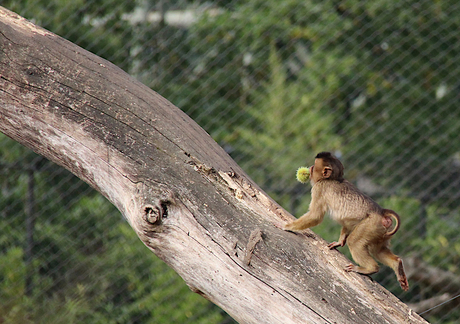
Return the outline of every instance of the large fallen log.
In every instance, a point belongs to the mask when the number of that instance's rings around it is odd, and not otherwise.
[[[241,323],[424,323],[426,322],[381,286],[364,276],[342,270],[348,262],[338,251],[330,251],[323,240],[310,231],[303,235],[297,235],[279,230],[272,224],[293,218],[261,190],[225,152],[213,141],[211,137],[178,108],[110,63],[4,9],[0,9],[0,131],[69,170],[106,196],[122,213],[143,242],[178,273],[192,290],[218,305]]]

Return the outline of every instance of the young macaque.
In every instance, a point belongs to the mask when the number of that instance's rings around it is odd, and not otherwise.
[[[404,270],[402,260],[391,252],[389,248],[389,242],[392,235],[396,233],[400,225],[399,216],[392,210],[384,209],[369,197],[361,192],[352,184],[343,178],[344,167],[340,161],[329,152],[321,152],[316,156],[314,165],[310,167],[311,201],[308,212],[295,221],[284,225],[282,229],[290,231],[300,231],[317,225],[321,223],[326,212],[330,213],[331,217],[342,226],[339,240],[328,245],[330,249],[347,244],[354,260],[359,266],[351,264],[344,269],[348,272],[352,271],[368,275],[378,271],[379,267],[374,258],[380,262],[392,268],[395,272],[401,287],[404,291],[408,291],[409,285]],[[391,230],[393,219],[395,223]]]

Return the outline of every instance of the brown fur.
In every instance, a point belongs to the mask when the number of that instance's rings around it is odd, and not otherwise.
[[[401,259],[390,251],[389,246],[390,237],[400,228],[400,218],[394,211],[382,208],[368,196],[363,193],[352,184],[343,178],[344,168],[341,162],[329,152],[322,152],[316,156],[314,165],[310,168],[312,189],[311,193],[312,197],[308,212],[298,219],[285,225],[282,229],[292,231],[298,231],[313,227],[321,223],[326,212],[330,213],[333,219],[342,225],[339,241],[328,244],[330,249],[348,244],[353,259],[359,266],[351,264],[346,267],[345,271],[352,271],[364,274],[371,274],[379,271],[379,266],[374,259],[390,267],[394,270],[402,289],[407,291],[409,287]],[[393,219],[395,223],[393,230],[388,230],[393,224]]]

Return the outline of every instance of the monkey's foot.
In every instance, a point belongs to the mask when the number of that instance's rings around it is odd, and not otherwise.
[[[347,272],[356,272],[356,268],[355,270],[356,266],[354,264],[350,264],[348,265],[343,269]]]
[[[359,268],[352,263],[350,263],[350,264],[346,266],[343,270],[345,270],[347,272],[358,272],[358,269],[356,268]]]
[[[409,285],[407,279],[408,278],[402,278],[404,279],[400,279],[399,282],[401,287],[404,291],[408,291],[409,289]]]
[[[359,266],[352,264],[350,264],[343,269],[347,272],[355,272],[364,275],[370,275],[375,273],[378,272],[379,268],[377,264],[374,265],[376,266],[370,266],[366,268],[364,267]]]
[[[329,244],[328,243],[328,248],[331,249],[335,248],[341,246],[339,247],[344,247],[342,246],[344,245],[339,242],[333,242]]]
[[[408,291],[409,287],[408,281],[406,275],[404,271],[402,260],[400,258],[399,262],[398,267],[396,272],[397,278],[399,282],[401,287],[404,291]]]

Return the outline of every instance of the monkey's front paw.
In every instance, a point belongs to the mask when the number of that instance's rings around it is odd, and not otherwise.
[[[286,231],[297,234],[297,231],[293,229],[292,228],[290,225],[292,223],[285,224],[275,223],[274,225],[278,228],[283,230]]]
[[[280,223],[274,223],[273,225],[278,228],[284,230],[285,230],[285,225]]]
[[[355,270],[355,265],[351,264],[348,265],[343,269],[347,272],[354,272]]]
[[[287,231],[291,231],[288,227],[287,225],[289,224],[274,223],[274,226],[282,230]]]

